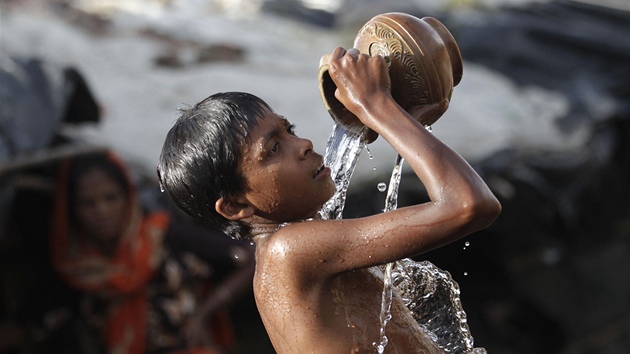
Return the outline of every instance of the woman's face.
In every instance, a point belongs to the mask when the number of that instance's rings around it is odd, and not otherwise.
[[[102,170],[98,169],[92,169],[85,173],[78,181],[75,205],[76,214],[79,222],[89,237],[99,243],[113,243],[117,242],[123,230],[127,206],[126,194],[122,186],[118,184],[115,180]]]

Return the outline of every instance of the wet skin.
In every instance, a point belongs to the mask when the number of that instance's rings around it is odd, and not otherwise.
[[[112,254],[122,233],[127,205],[126,195],[122,187],[111,177],[105,172],[99,169],[92,169],[79,178],[75,203],[77,218],[82,229],[93,243],[106,254]]]
[[[314,216],[322,205],[334,194],[335,187],[330,175],[330,170],[323,165],[323,157],[315,152],[311,141],[299,137],[294,133],[292,125],[284,118],[267,110],[263,117],[258,119],[258,124],[248,136],[248,143],[244,148],[242,160],[239,166],[240,172],[245,175],[249,189],[238,201],[250,205],[254,214],[275,223],[299,220]]]
[[[417,255],[446,244],[487,226],[497,217],[501,206],[482,180],[462,158],[436,138],[398,106],[389,93],[389,79],[384,61],[380,57],[371,58],[349,53],[338,47],[331,56],[328,70],[338,87],[337,98],[363,122],[388,141],[405,159],[425,186],[430,198],[429,202],[363,218],[339,220],[303,220],[311,217],[334,192],[328,171],[319,169],[320,157],[313,153],[310,142],[294,137],[281,118],[269,112],[253,130],[240,168],[251,190],[232,201],[217,201],[217,211],[229,218],[242,220],[252,224],[256,246],[256,273],[254,279],[254,292],[259,311],[277,353],[343,353],[376,352],[371,343],[380,341],[378,333],[382,281],[369,271],[370,267]],[[387,328],[389,342],[385,353],[439,353],[437,349],[417,327],[397,298],[392,307],[393,317]],[[282,222],[292,223],[279,229]]]

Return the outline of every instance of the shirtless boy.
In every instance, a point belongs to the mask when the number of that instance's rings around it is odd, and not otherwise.
[[[158,174],[162,184],[179,206],[192,216],[220,227],[229,235],[251,238],[256,246],[256,268],[254,290],[258,308],[271,341],[278,353],[375,353],[373,342],[379,342],[379,317],[383,282],[367,268],[420,254],[444,245],[490,225],[500,212],[500,204],[483,181],[465,160],[430,133],[399,106],[390,96],[390,82],[385,61],[379,57],[369,57],[355,51],[336,48],[330,57],[329,72],[337,87],[336,97],[366,125],[375,131],[400,153],[424,185],[430,197],[429,202],[363,218],[340,220],[313,219],[320,208],[333,195],[335,187],[321,155],[314,153],[311,141],[295,136],[291,124],[256,97],[241,93],[216,94],[186,110],[168,133],[158,165]],[[438,349],[418,326],[397,297],[392,306],[392,319],[388,324],[386,353],[439,353]]]

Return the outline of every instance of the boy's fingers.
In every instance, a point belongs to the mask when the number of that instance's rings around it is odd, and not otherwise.
[[[360,56],[360,52],[359,50],[355,48],[350,48],[352,49],[349,49],[345,52],[355,58],[358,58],[359,54]]]
[[[342,57],[346,54],[347,51],[342,47],[338,47],[334,49],[330,57],[331,61],[333,59],[338,59]]]

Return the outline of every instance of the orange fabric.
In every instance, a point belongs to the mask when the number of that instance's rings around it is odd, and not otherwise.
[[[156,213],[143,218],[133,182],[131,186],[127,211],[127,227],[119,242],[115,254],[110,258],[102,255],[86,241],[86,236],[78,233],[70,224],[68,212],[69,205],[68,180],[72,161],[68,161],[61,165],[52,222],[51,247],[53,266],[69,284],[78,289],[89,292],[97,293],[108,302],[107,321],[104,333],[110,352],[136,354],[144,353],[147,304],[146,286],[153,276],[161,257],[162,241],[170,220],[167,213]],[[115,155],[109,153],[108,157],[117,164],[127,175],[127,180],[130,181],[125,167]]]

